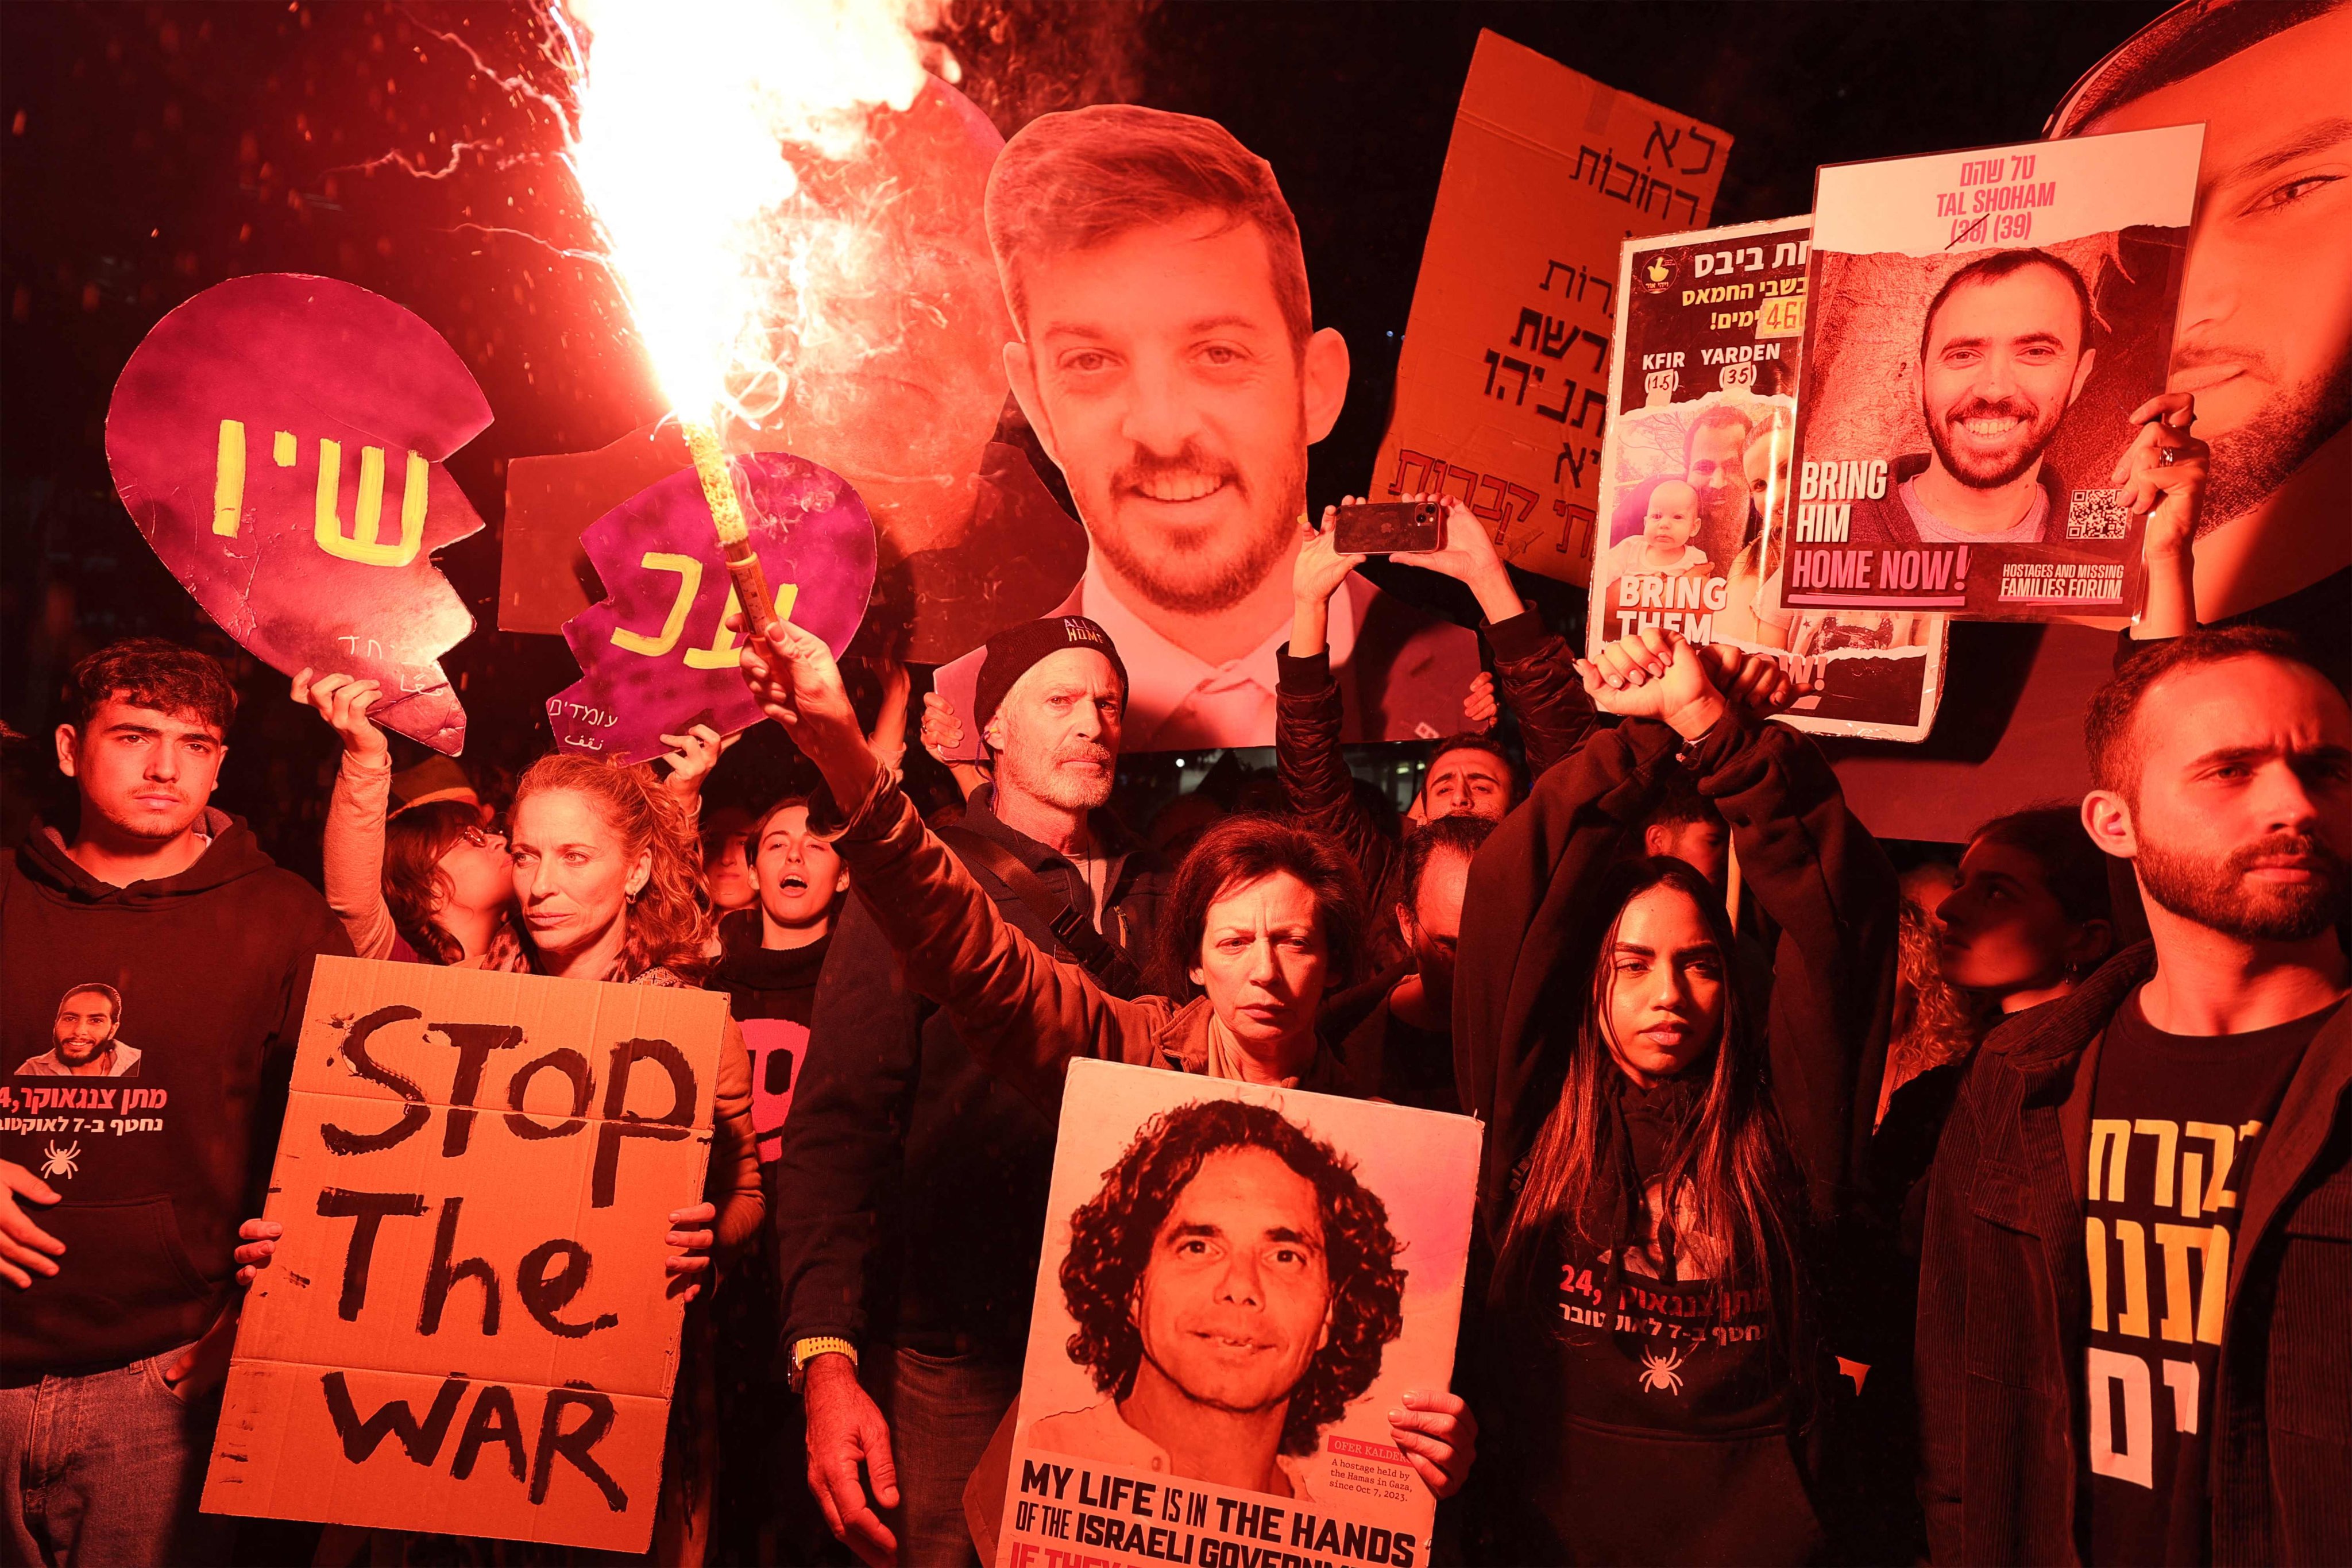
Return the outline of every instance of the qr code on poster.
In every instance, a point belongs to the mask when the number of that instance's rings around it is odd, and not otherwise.
[[[2117,541],[2126,538],[2128,514],[2120,491],[2112,489],[2073,490],[2066,526],[2066,539],[2076,541]]]

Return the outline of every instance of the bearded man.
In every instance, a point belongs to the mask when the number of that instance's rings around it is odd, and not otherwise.
[[[1853,506],[1852,542],[1896,548],[1931,544],[2039,544],[2051,538],[2051,521],[2065,517],[2069,494],[2043,455],[2094,368],[2092,301],[2081,276],[2062,259],[2036,248],[1989,252],[1950,274],[1931,301],[1922,325],[1918,374],[1921,412],[1932,451],[1897,458],[1884,497]]]
[[[1314,327],[1298,226],[1269,166],[1213,121],[1130,105],[1104,105],[1038,117],[1009,142],[990,176],[985,214],[1014,330],[1003,357],[1010,385],[1045,451],[1062,471],[1091,544],[1085,577],[1060,610],[1096,620],[1117,641],[1132,678],[1124,724],[1129,752],[1272,744],[1279,650],[1291,630],[1293,563],[1304,539],[1308,451],[1339,418],[1349,384],[1349,353],[1337,330]],[[1349,742],[1431,738],[1458,727],[1458,694],[1479,671],[1475,637],[1356,579],[1330,626],[1329,654],[1345,698]],[[941,670],[937,689],[964,713],[970,658]]]
[[[2352,1560],[2352,1468],[2343,1438],[2352,1384],[2342,1346],[2344,1216],[2352,1211],[2352,969],[2343,945],[2352,856],[2352,707],[2284,633],[2245,626],[2196,631],[2135,655],[2093,699],[2086,725],[2094,784],[2081,809],[2092,841],[2134,868],[2154,940],[2118,953],[2066,998],[2011,1016],[1976,1056],[1935,1160],[1922,1263],[1916,1365],[1930,1557],[1937,1563],[2076,1561],[2118,1563]]]
[[[874,916],[854,902],[844,911],[818,980],[806,1053],[782,1142],[775,1236],[782,1298],[782,1351],[806,1404],[808,1482],[835,1534],[866,1563],[977,1563],[962,1510],[962,1489],[1019,1388],[1051,1175],[1055,1128],[1042,1110],[981,1068],[945,1013],[914,993]],[[1164,881],[1159,861],[1104,809],[1114,784],[1129,692],[1128,670],[1110,636],[1081,616],[1057,616],[1001,630],[982,648],[971,713],[992,763],[993,782],[973,792],[950,844],[1011,922],[1048,950],[1080,960],[1108,986],[1149,949]]]

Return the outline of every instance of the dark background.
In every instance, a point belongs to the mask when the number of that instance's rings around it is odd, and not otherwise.
[[[281,860],[310,869],[334,750],[326,727],[286,700],[284,679],[237,653],[162,569],[111,493],[102,441],[113,377],[148,328],[181,300],[226,278],[267,269],[324,273],[380,292],[424,316],[461,352],[498,416],[449,466],[491,527],[441,559],[484,627],[446,658],[471,716],[468,765],[503,772],[546,748],[541,700],[576,676],[560,638],[501,636],[492,626],[506,459],[601,446],[656,416],[658,402],[603,273],[562,251],[583,242],[552,110],[496,78],[556,89],[526,8],[497,5],[266,4],[87,5],[17,0],[0,8],[0,718],[31,739],[8,750],[6,829],[59,801],[48,745],[60,678],[75,658],[117,637],[148,632],[198,643],[235,659],[245,698],[218,802],[254,819]],[[1374,457],[1454,108],[1480,27],[1493,29],[1606,82],[1727,129],[1736,139],[1713,221],[1745,221],[1808,212],[1815,164],[2031,139],[2075,78],[2165,6],[2152,0],[2073,4],[1384,4],[966,0],[950,37],[972,95],[1008,134],[1036,111],[1126,99],[1215,118],[1273,164],[1301,222],[1318,320],[1349,340],[1356,371],[1348,410],[1312,463],[1315,506],[1360,486]],[[730,759],[720,779],[751,795],[778,770],[781,736],[765,734]],[[1558,623],[1573,619],[1580,595],[1526,580]],[[1435,604],[1451,585],[1406,573],[1402,591]],[[381,160],[395,153],[445,177],[416,178]]]

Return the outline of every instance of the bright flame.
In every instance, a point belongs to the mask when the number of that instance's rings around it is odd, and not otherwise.
[[[572,44],[577,134],[569,157],[667,400],[682,419],[714,422],[724,412],[755,426],[783,405],[795,356],[824,340],[825,296],[857,282],[872,238],[855,219],[821,211],[803,198],[794,160],[847,161],[865,146],[870,115],[881,106],[904,112],[924,87],[927,64],[955,80],[954,60],[919,35],[937,24],[947,0],[563,0],[584,38],[554,18]]]

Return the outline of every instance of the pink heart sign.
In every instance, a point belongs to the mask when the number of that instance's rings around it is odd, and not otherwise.
[[[669,750],[658,738],[701,721],[726,734],[747,729],[763,717],[740,676],[740,640],[722,623],[738,607],[697,474],[688,468],[653,484],[589,525],[580,540],[606,590],[605,598],[564,623],[563,632],[584,679],[547,701],[551,726],[559,746],[625,763],[647,762]],[[730,459],[752,541],[778,609],[841,654],[858,628],[871,593],[877,554],[874,524],[858,494],[836,473],[789,453],[766,452]]]
[[[371,711],[377,722],[448,755],[462,751],[467,720],[438,659],[474,628],[472,616],[433,563],[433,552],[484,526],[442,461],[491,422],[488,402],[456,353],[422,318],[375,294],[326,277],[265,273],[223,281],[176,308],[147,334],[119,376],[109,410],[105,441],[115,488],[143,537],[194,600],[242,647],[279,671],[337,670],[381,682],[383,695]]]

